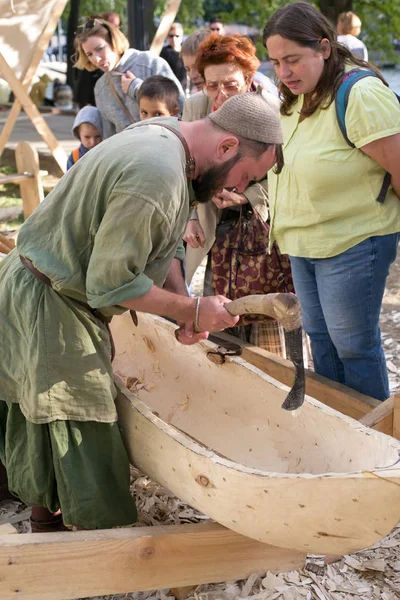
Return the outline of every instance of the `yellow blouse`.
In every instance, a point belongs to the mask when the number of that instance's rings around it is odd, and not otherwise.
[[[344,140],[337,121],[334,102],[325,110],[318,110],[311,116],[299,123],[299,115],[305,96],[300,96],[290,117],[281,116],[284,139],[284,151],[285,167],[279,176],[269,172],[271,216],[271,242],[277,238],[281,251],[297,257],[316,258],[328,258],[343,252],[371,236],[388,234],[400,231],[400,200],[391,186],[382,204],[376,201],[386,172],[376,162],[358,149],[375,140],[400,133],[400,106],[393,92],[377,78],[367,77],[355,83],[350,93],[346,116],[346,130],[349,138],[357,148],[351,148]]]

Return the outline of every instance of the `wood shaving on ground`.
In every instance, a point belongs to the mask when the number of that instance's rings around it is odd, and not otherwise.
[[[339,562],[325,565],[323,556],[308,556],[303,570],[280,573],[254,573],[244,580],[214,584],[200,585],[187,595],[189,600],[400,600],[400,523],[388,536],[371,548],[342,558]],[[135,526],[172,525],[203,522],[210,519],[177,498],[167,489],[159,485],[132,466],[131,473],[131,492],[135,498],[138,510],[138,521]],[[400,386],[400,259],[395,264],[384,300],[381,321],[383,344],[388,366],[391,390],[397,390]],[[20,533],[30,532],[29,509],[17,502],[8,501],[0,504],[0,523],[12,523]],[[175,597],[170,590],[150,591],[95,597],[91,600],[167,600]],[[132,387],[140,385],[140,381],[131,381]],[[201,289],[200,283],[195,281],[196,291]],[[204,271],[204,264],[200,273]]]

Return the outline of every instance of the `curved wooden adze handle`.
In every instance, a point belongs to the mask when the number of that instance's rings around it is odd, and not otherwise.
[[[234,316],[246,314],[260,314],[268,316],[281,322],[284,329],[289,331],[301,327],[301,314],[300,303],[298,299],[294,294],[284,293],[274,293],[266,295],[250,295],[233,301],[224,305],[227,311]]]

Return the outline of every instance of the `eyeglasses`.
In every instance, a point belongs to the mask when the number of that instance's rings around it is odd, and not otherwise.
[[[232,81],[230,82],[206,82],[205,85],[206,90],[211,93],[220,92],[224,93],[226,95],[238,92],[242,86],[238,81]]]
[[[181,34],[168,34],[169,39],[170,38],[174,38],[174,37],[178,38],[181,37]]]

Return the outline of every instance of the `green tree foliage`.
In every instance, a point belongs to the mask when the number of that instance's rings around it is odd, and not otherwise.
[[[354,0],[352,9],[360,18],[362,22],[362,37],[374,59],[379,58],[379,62],[389,61],[395,63],[400,63],[400,54],[394,52],[393,43],[394,39],[400,42],[400,0]]]
[[[314,0],[313,2],[323,13],[334,21],[339,13],[351,9],[359,15],[363,23],[362,36],[372,56],[379,56],[380,60],[389,60],[400,62],[400,55],[393,52],[393,40],[400,40],[400,0]],[[277,9],[293,0],[183,0],[176,19],[183,24],[186,34],[217,17],[226,23],[241,23],[262,30],[266,22]],[[80,15],[84,16],[98,13],[108,10],[113,10],[120,14],[123,24],[126,24],[127,6],[127,0],[80,0]],[[166,4],[166,0],[155,0],[155,17],[159,18],[162,14]],[[258,39],[258,49],[261,56],[265,56],[265,51]],[[62,18],[66,26],[70,2]],[[123,25],[122,29],[127,32]]]
[[[175,20],[183,25],[185,32],[189,33],[197,28],[202,27],[204,20],[204,0],[182,0],[178,13]],[[166,0],[156,0],[155,3],[156,8],[155,11],[155,17],[160,18],[164,12],[167,2]]]
[[[362,36],[372,56],[378,57],[382,61],[387,60],[400,63],[399,53],[394,54],[392,40],[400,40],[400,0],[316,0],[312,2],[329,18],[335,22],[339,13],[348,10],[352,10],[359,15],[363,23]],[[238,0],[234,1],[224,0],[183,0],[180,12],[185,10],[185,6],[201,5],[201,9],[188,9],[186,22],[182,19],[186,28],[191,27],[196,24],[196,19],[203,17],[206,22],[217,16],[226,23],[241,23],[262,30],[266,22],[277,9],[293,0]],[[265,53],[259,40],[257,45],[260,54],[264,57]]]
[[[204,18],[207,23],[212,22],[216,18],[220,18],[220,14],[229,13],[234,9],[234,2],[229,2],[222,0],[204,0]]]
[[[127,0],[80,0],[80,16],[83,18],[92,15],[99,14],[106,11],[114,11],[120,15],[122,21],[126,21],[127,7]],[[64,11],[62,18],[65,23],[67,22],[70,10],[71,2],[68,2]]]

